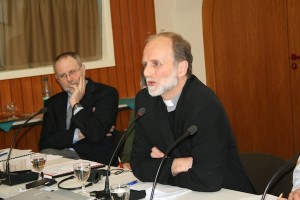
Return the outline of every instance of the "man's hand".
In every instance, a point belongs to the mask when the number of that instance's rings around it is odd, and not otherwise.
[[[173,176],[175,176],[180,173],[183,172],[187,172],[192,166],[193,162],[193,158],[191,157],[187,157],[185,158],[178,158],[174,159],[174,160],[171,167],[171,171]]]
[[[106,136],[110,136],[108,137],[113,136],[113,133],[115,129],[115,126],[113,124],[109,131],[106,135]]]
[[[154,158],[160,158],[164,157],[164,153],[160,151],[157,147],[154,147],[150,150],[152,150],[150,154],[151,157]]]
[[[295,190],[289,194],[288,200],[300,200],[300,188],[299,188]]]
[[[178,158],[174,159],[174,160],[171,167],[171,171],[174,177],[175,176],[181,172],[185,172],[189,170],[192,166],[193,162],[193,158],[191,157],[187,157],[185,158]],[[164,153],[160,151],[157,147],[153,147],[151,150],[150,156],[153,158],[162,158],[164,157]]]
[[[131,170],[131,166],[130,163],[123,163],[123,169],[127,170]]]
[[[81,132],[79,129],[78,133],[78,137],[79,141],[85,138],[85,137]]]
[[[85,79],[83,75],[81,75],[79,79],[79,81],[78,85],[74,84],[69,86],[73,88],[73,92],[71,96],[70,97],[70,101],[69,99],[71,107],[73,108],[74,104],[79,103],[83,96],[84,96],[85,92],[86,84]]]

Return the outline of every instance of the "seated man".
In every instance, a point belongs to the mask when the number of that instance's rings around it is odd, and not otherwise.
[[[104,164],[108,164],[114,150],[114,148],[110,138],[105,136],[114,123],[115,125],[118,109],[118,94],[116,89],[107,85],[93,82],[90,78],[85,79],[85,67],[82,63],[79,55],[73,52],[66,52],[57,56],[53,65],[56,79],[64,90],[48,99],[44,105],[49,109],[43,118],[43,122],[42,131],[39,143],[41,152],[51,154],[61,155],[65,157],[76,159],[80,158],[99,162]]]
[[[192,57],[190,44],[179,35],[175,33],[164,32],[149,37],[144,49],[142,63],[144,67],[144,74],[147,84],[147,88],[143,89],[136,95],[135,104],[136,111],[142,107],[146,108],[146,114],[136,123],[131,159],[131,165],[134,175],[142,181],[154,181],[158,167],[164,154],[174,141],[184,134],[191,125],[196,125],[199,129],[194,135],[190,136],[180,143],[170,153],[161,169],[158,182],[162,184],[173,185],[197,191],[213,192],[224,188],[253,193],[253,189],[246,175],[241,163],[234,136],[224,109],[216,95],[196,77],[192,73]]]

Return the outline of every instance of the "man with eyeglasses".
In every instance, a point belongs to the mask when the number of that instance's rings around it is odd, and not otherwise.
[[[45,107],[49,108],[45,115],[44,113],[42,131],[39,143],[40,149],[42,153],[58,155],[74,159],[85,159],[94,161],[105,164],[108,164],[114,150],[113,144],[110,138],[106,136],[112,126],[115,124],[118,110],[118,91],[114,88],[100,83],[96,83],[90,79],[85,77],[85,67],[82,63],[78,54],[73,52],[64,52],[56,57],[53,65],[56,79],[64,91],[57,94],[51,97],[45,102]]]

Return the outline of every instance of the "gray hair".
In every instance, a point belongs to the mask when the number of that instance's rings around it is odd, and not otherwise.
[[[68,57],[70,57],[74,58],[77,62],[80,67],[82,64],[81,58],[80,57],[77,53],[73,52],[64,52],[60,54],[55,58],[55,59],[53,63],[54,70],[56,65],[56,64],[59,60],[64,59]]]
[[[191,52],[191,47],[190,43],[186,40],[180,35],[176,33],[172,32],[162,32],[157,34],[149,36],[146,40],[146,44],[156,38],[161,37],[170,38],[172,42],[173,51],[175,63],[176,62],[178,63],[182,61],[187,61],[188,63],[187,77],[190,77],[192,73],[192,68],[193,56]]]

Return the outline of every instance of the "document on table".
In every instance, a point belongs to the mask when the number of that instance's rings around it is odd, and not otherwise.
[[[239,200],[261,200],[262,196],[263,195],[256,195],[258,196],[243,198]],[[278,200],[278,197],[277,197],[273,195],[267,194],[265,198],[265,200]]]
[[[22,168],[18,170],[28,170],[32,169],[31,156],[34,152],[31,151],[33,150],[28,149],[24,150],[16,149],[12,149],[11,155],[9,163],[12,165],[12,163],[16,163],[22,161],[20,160],[25,160],[25,165],[27,166],[22,166]],[[2,162],[6,162],[8,156],[9,148],[1,150],[0,151],[0,156],[2,153],[2,156],[0,158],[0,163]],[[63,156],[55,155],[50,155],[48,154],[46,158],[47,162],[48,161],[60,158]],[[0,171],[4,171],[5,165],[1,164],[0,167]],[[18,163],[17,165],[19,165]]]
[[[174,186],[172,187],[160,184],[156,184],[158,185],[156,186],[153,199],[160,200],[170,199],[186,193],[191,191],[191,190]],[[151,195],[153,183],[151,182],[139,182],[138,184],[131,187],[132,189],[139,190],[145,190],[146,192],[146,199],[149,199]]]
[[[9,200],[22,200],[26,199],[35,200],[87,200],[91,199],[91,198],[83,196],[84,195],[74,193],[74,192],[66,190],[61,190],[61,189],[53,191],[48,191],[35,188],[31,189],[13,196],[9,198],[6,199]]]
[[[48,167],[46,166],[43,171],[45,177],[48,178],[57,178],[63,176],[69,175],[74,173],[73,166],[74,163],[81,162],[90,162],[92,168],[94,169],[103,167],[106,165],[99,163],[95,162],[86,160],[79,159],[77,160],[73,160],[65,162],[51,166]]]
[[[28,149],[25,150],[13,149],[12,148],[11,157],[9,158],[14,159],[24,157],[28,155],[32,154],[32,150]],[[9,148],[5,149],[0,150],[0,155],[3,155],[0,158],[0,162],[5,161],[6,161],[8,156]]]

